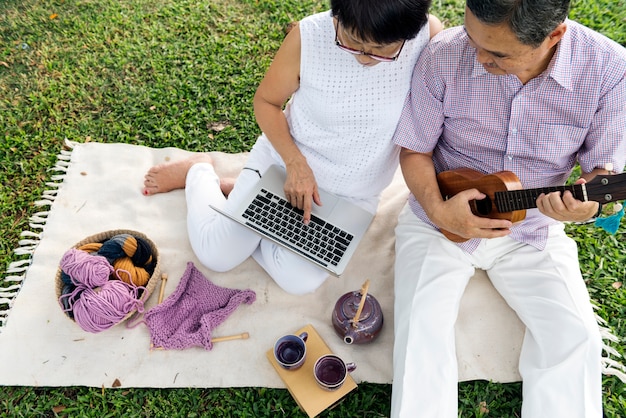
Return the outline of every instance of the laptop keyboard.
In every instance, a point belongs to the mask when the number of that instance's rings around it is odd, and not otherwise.
[[[280,242],[301,254],[326,266],[330,264],[336,266],[340,261],[353,237],[351,234],[313,215],[308,225],[303,224],[303,211],[293,207],[288,201],[266,190],[262,189],[243,214],[247,224],[259,232]]]

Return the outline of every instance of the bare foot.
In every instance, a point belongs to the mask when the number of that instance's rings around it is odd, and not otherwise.
[[[201,153],[182,160],[160,164],[150,168],[145,176],[143,194],[147,196],[171,191],[177,189],[183,189],[185,186],[186,176],[189,170],[194,164],[204,162],[212,164],[212,158],[207,154]]]
[[[232,178],[228,177],[226,178],[220,179],[220,186],[221,190],[225,197],[228,197],[230,193],[233,189],[235,184],[236,178]]]

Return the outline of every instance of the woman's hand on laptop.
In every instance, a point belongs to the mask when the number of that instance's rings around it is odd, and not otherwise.
[[[322,205],[318,190],[318,187],[313,172],[306,163],[298,163],[286,166],[287,176],[284,187],[285,194],[286,198],[293,207],[303,210],[303,223],[308,224],[311,218],[312,204]]]

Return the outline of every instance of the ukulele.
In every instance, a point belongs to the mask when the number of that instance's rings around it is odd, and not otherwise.
[[[487,196],[483,199],[470,201],[470,207],[474,215],[487,218],[508,220],[514,223],[523,220],[526,216],[526,209],[536,208],[536,200],[540,194],[558,191],[562,193],[569,190],[576,199],[583,201],[595,201],[603,204],[618,200],[626,199],[626,173],[615,175],[598,175],[592,180],[584,184],[527,189],[523,189],[520,181],[514,173],[509,171],[503,171],[486,175],[467,167],[438,173],[437,179],[442,195],[445,200],[464,190],[475,188]],[[453,242],[463,242],[468,240],[448,231],[440,230],[444,235]]]

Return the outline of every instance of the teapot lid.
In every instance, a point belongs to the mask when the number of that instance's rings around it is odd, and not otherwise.
[[[362,298],[362,294],[358,291],[356,291],[346,295],[347,297],[344,298],[340,306],[340,310],[343,317],[353,319],[357,312],[360,303]],[[359,317],[359,322],[367,321],[375,310],[373,304],[371,295],[366,295],[365,301]]]

